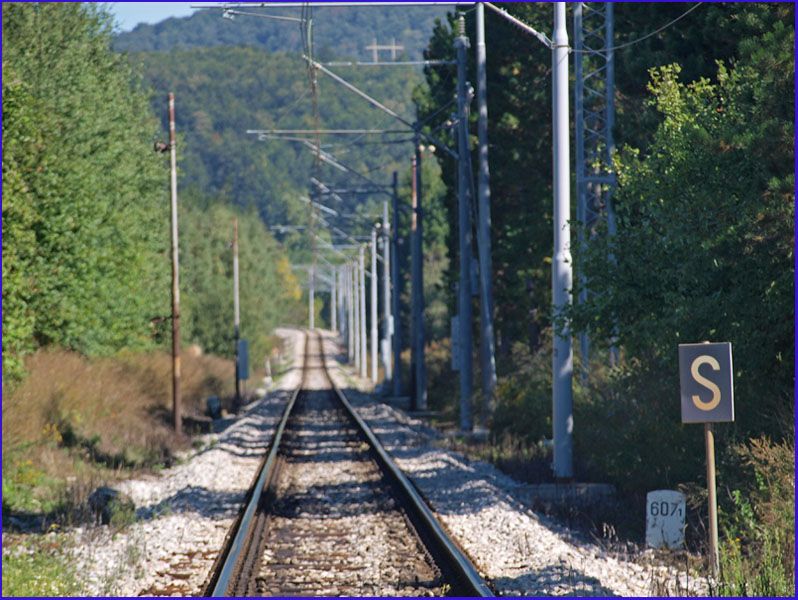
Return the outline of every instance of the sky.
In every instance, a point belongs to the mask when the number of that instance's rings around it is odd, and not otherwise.
[[[193,2],[115,2],[107,4],[111,13],[115,15],[119,28],[123,31],[131,31],[138,23],[156,23],[170,17],[181,17],[188,16],[194,12],[190,7]]]

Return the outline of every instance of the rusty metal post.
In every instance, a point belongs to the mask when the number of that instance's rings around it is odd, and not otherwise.
[[[234,408],[237,412],[241,402],[240,363],[239,349],[240,331],[240,313],[239,290],[239,268],[238,245],[238,219],[234,217],[233,226],[233,242],[232,246],[233,254],[233,273],[234,295],[234,332],[235,354],[235,391]]]
[[[169,93],[168,100],[171,174],[171,246],[172,268],[172,341],[173,377],[172,385],[173,397],[173,424],[175,431],[178,435],[182,433],[181,398],[180,382],[181,378],[180,349],[180,324],[179,269],[178,242],[176,145],[174,99],[174,93]]]
[[[709,559],[712,576],[717,581],[719,570],[718,527],[716,489],[715,455],[714,446],[714,435],[712,423],[705,423],[705,441],[707,460],[707,480],[709,512],[709,550],[710,554]]]

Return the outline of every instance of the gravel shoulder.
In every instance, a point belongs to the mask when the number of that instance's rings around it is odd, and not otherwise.
[[[328,358],[331,375],[404,471],[425,497],[447,529],[499,595],[647,596],[669,594],[706,595],[706,584],[675,569],[663,566],[646,566],[614,556],[598,546],[579,539],[553,520],[532,510],[521,501],[524,486],[483,461],[471,461],[459,453],[437,447],[435,443],[441,436],[437,431],[402,411],[378,401],[368,394],[370,383],[358,379],[350,368]],[[341,353],[332,333],[325,333],[325,347],[329,358]]]
[[[612,555],[600,547],[572,536],[566,528],[528,508],[522,501],[524,485],[505,475],[491,465],[437,446],[441,434],[421,421],[368,395],[370,384],[355,377],[351,369],[334,360],[340,351],[332,334],[325,331],[324,340],[331,375],[431,505],[446,528],[500,595],[642,596],[672,594],[706,595],[706,584],[672,568],[646,566]],[[285,342],[286,354],[293,357],[292,366],[271,392],[248,407],[247,413],[221,433],[204,436],[205,448],[185,457],[181,464],[155,475],[123,482],[116,487],[136,504],[136,522],[118,531],[104,525],[73,529],[75,569],[84,576],[87,595],[195,595],[199,592],[251,482],[292,389],[299,384],[305,333],[299,330],[282,329],[276,332]]]
[[[212,564],[237,513],[291,392],[300,383],[304,333],[293,329],[280,329],[275,332],[284,340],[285,355],[292,357],[292,365],[272,391],[247,407],[245,414],[221,433],[202,436],[204,448],[184,457],[181,464],[153,475],[120,483],[115,487],[131,498],[136,506],[136,522],[118,531],[106,526],[77,528],[73,530],[75,562],[85,581],[87,595],[137,596],[142,595],[198,595]]]

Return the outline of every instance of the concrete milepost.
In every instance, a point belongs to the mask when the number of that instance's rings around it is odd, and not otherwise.
[[[647,493],[646,510],[646,546],[654,548],[665,546],[671,549],[682,548],[684,541],[684,530],[686,510],[686,502],[685,495],[675,490],[657,490]]]
[[[707,456],[707,477],[710,529],[709,536],[711,573],[717,578],[719,569],[717,509],[713,422],[732,422],[734,418],[732,351],[730,343],[705,343],[680,344],[678,349],[679,355],[681,414],[683,423],[704,423],[706,452]]]

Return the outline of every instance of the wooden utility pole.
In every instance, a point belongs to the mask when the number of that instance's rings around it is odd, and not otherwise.
[[[240,313],[239,290],[239,268],[238,245],[238,219],[234,217],[233,224],[233,242],[232,246],[233,254],[233,272],[234,294],[234,329],[235,351],[235,409],[238,410],[241,402],[240,375],[240,358],[239,354],[240,350]]]
[[[181,376],[180,353],[180,325],[179,268],[178,245],[176,150],[174,94],[169,92],[168,100],[171,171],[171,246],[172,268],[172,341],[173,377],[173,423],[175,431],[178,435],[182,433],[181,398],[180,382]]]

